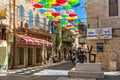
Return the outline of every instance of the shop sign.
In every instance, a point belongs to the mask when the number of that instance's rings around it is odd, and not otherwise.
[[[87,39],[111,39],[112,37],[112,28],[96,28],[92,29],[87,29]]]
[[[6,8],[4,9],[0,9],[0,19],[5,19],[6,17]]]
[[[14,34],[13,33],[9,33],[8,36],[7,40],[8,38],[8,42],[13,42],[14,40]]]
[[[6,72],[8,69],[8,50],[7,49],[9,48],[5,47],[0,47],[0,72]]]

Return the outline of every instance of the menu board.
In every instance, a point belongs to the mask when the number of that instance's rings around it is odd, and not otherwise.
[[[0,72],[4,72],[8,70],[8,54],[7,47],[0,47]]]

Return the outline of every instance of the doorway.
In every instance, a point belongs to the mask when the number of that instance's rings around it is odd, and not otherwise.
[[[28,48],[28,66],[32,66],[33,54],[33,49],[32,48]]]

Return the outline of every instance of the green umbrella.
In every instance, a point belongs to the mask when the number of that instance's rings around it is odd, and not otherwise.
[[[68,10],[72,8],[72,6],[70,5],[66,5],[68,6],[63,6],[64,11],[65,10]]]

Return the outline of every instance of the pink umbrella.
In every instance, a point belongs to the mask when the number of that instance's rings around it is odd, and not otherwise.
[[[54,9],[48,9],[48,12],[55,13],[56,13],[56,10]]]
[[[68,2],[61,4],[63,6],[67,6],[68,4]]]
[[[36,4],[38,3],[33,0],[28,1],[32,4]]]
[[[62,14],[66,14],[66,11],[63,10],[58,13]]]
[[[71,14],[75,12],[73,11],[75,10],[71,9],[66,11],[68,13],[66,14]]]

